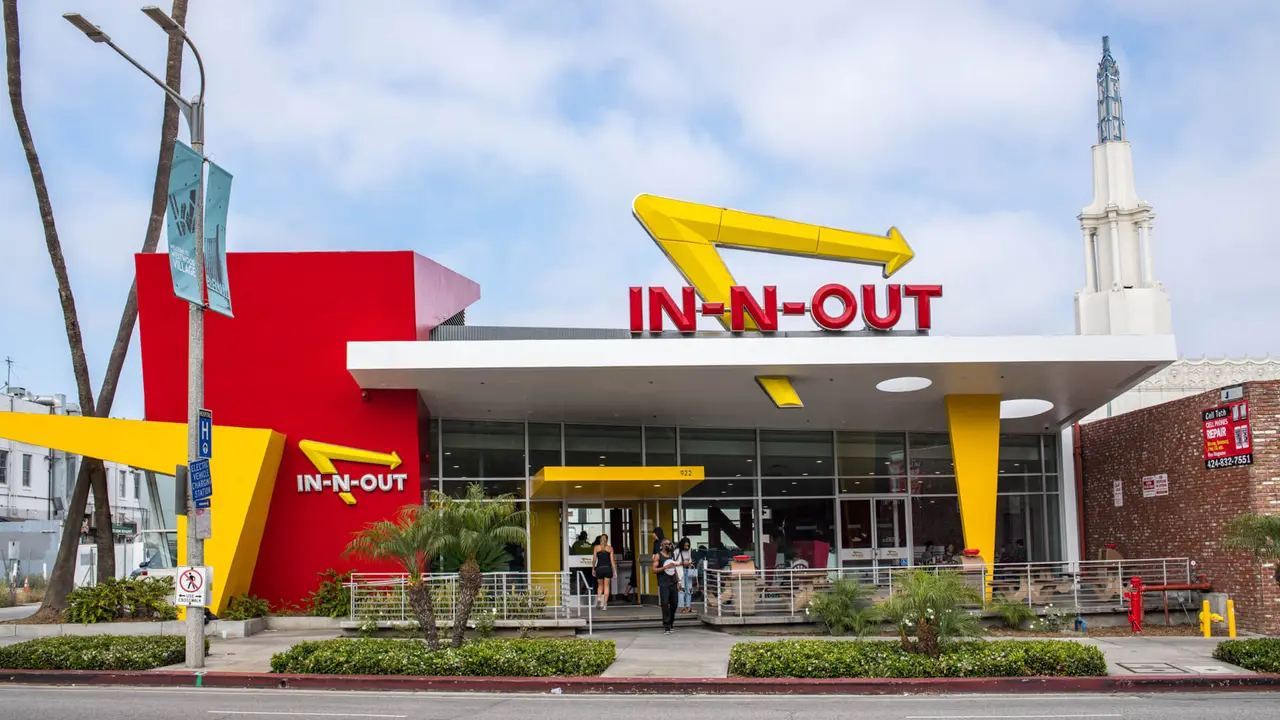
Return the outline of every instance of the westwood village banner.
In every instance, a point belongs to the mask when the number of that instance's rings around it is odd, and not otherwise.
[[[206,198],[204,258],[209,309],[233,318],[226,261],[226,227],[232,175],[216,164],[210,162]]]
[[[195,247],[195,226],[197,207],[197,192],[203,169],[203,157],[183,142],[177,141],[174,146],[174,154],[168,190],[168,249],[175,295],[182,299],[195,304],[204,304],[196,272]]]

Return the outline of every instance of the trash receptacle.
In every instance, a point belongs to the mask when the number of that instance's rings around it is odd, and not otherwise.
[[[734,614],[749,615],[755,613],[758,594],[758,573],[753,558],[748,555],[738,555],[730,562],[726,593],[731,595],[733,603],[729,611]]]

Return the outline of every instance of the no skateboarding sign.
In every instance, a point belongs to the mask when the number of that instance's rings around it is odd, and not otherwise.
[[[211,604],[211,568],[206,567],[184,567],[178,568],[175,585],[175,606],[205,607]]]

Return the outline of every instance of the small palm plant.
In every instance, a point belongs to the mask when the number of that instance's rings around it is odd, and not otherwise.
[[[1225,546],[1230,549],[1246,550],[1252,552],[1260,562],[1275,561],[1275,581],[1280,585],[1280,514],[1264,515],[1247,514],[1236,518],[1227,524],[1225,531]]]
[[[468,487],[467,494],[462,499],[451,499],[437,493],[445,525],[450,529],[441,548],[442,554],[461,558],[462,562],[458,570],[459,590],[453,623],[452,643],[454,647],[461,647],[474,603],[482,588],[484,570],[479,559],[500,557],[508,545],[526,546],[528,539],[526,529],[527,512],[518,509],[514,495],[508,494],[486,499],[481,485],[473,483]]]
[[[955,571],[932,572],[923,570],[915,570],[902,575],[885,607],[885,615],[897,626],[902,646],[906,652],[938,657],[945,642],[962,638],[977,637],[982,631],[980,619],[966,610],[963,605],[980,605],[983,593]]]
[[[811,602],[810,608],[831,635],[852,635],[863,638],[879,619],[881,615],[872,598],[875,589],[852,578],[844,578],[834,582],[827,591],[816,595]]]
[[[430,586],[424,575],[429,570],[431,559],[439,554],[443,548],[449,529],[439,506],[406,505],[399,510],[393,520],[384,520],[371,523],[356,533],[343,554],[375,561],[390,561],[399,564],[408,575],[407,596],[419,629],[424,635],[430,650],[435,651],[441,647]]]

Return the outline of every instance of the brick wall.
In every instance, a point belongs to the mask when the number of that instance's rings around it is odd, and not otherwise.
[[[1222,529],[1226,522],[1246,512],[1280,512],[1280,381],[1245,384],[1255,442],[1253,466],[1206,470],[1204,466],[1201,411],[1222,403],[1216,390],[1081,426],[1085,557],[1093,559],[1108,542],[1129,558],[1190,557],[1216,590],[1234,597],[1240,629],[1280,634],[1280,595],[1270,567],[1260,568],[1249,554],[1222,548]],[[1169,495],[1144,499],[1141,478],[1162,473],[1169,476]],[[1118,479],[1123,485],[1123,507],[1114,507],[1113,483]]]

